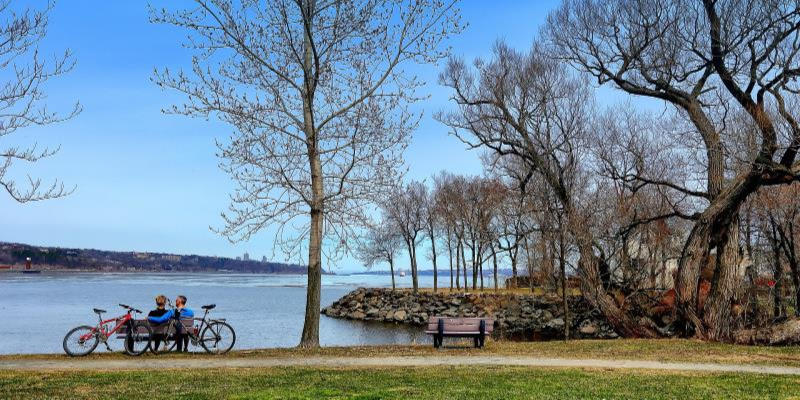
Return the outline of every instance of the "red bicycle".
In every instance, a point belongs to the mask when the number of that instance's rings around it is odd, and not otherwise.
[[[118,305],[127,310],[123,316],[105,320],[102,319],[102,314],[107,311],[95,308],[94,312],[98,315],[99,322],[97,326],[79,326],[71,330],[65,337],[63,343],[64,350],[69,356],[77,357],[87,355],[94,351],[100,343],[104,343],[108,350],[112,351],[107,338],[119,331],[122,327],[126,327],[124,346],[125,353],[132,356],[138,356],[144,354],[149,348],[152,335],[152,328],[144,321],[137,321],[133,319],[132,313],[142,313],[142,311],[123,304]],[[117,325],[111,328],[113,322]]]

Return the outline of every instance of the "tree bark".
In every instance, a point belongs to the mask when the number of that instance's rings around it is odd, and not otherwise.
[[[432,229],[429,233],[431,238],[431,242],[433,270],[434,275],[433,280],[433,292],[436,293],[438,289],[438,278],[437,259],[435,241],[434,233]]]
[[[308,265],[308,282],[304,324],[299,347],[304,348],[319,348],[320,299],[321,295],[321,258],[324,212],[324,186],[322,169],[314,123],[313,112],[313,97],[315,88],[311,78],[313,65],[311,39],[309,35],[311,18],[305,18],[304,23],[308,25],[304,35],[304,60],[305,84],[303,96],[304,121],[304,132],[306,137],[307,151],[310,165],[312,194]],[[305,0],[302,6],[306,8],[307,15],[313,15],[316,4],[315,0]]]
[[[409,244],[410,250],[411,259],[412,279],[413,293],[416,294],[418,293],[418,271],[417,267],[416,246],[413,243]]]
[[[394,268],[393,258],[391,258],[387,261],[389,261],[390,270],[392,286],[392,291],[395,291],[396,289],[395,277]]]
[[[457,237],[456,254],[456,263],[455,267],[456,277],[455,281],[456,285],[456,290],[460,292],[461,286],[460,280],[461,262],[461,253],[462,255],[461,246],[461,239]]]
[[[498,264],[496,252],[494,247],[492,247],[493,266],[494,284],[494,290],[498,292]]]
[[[686,334],[710,340],[727,340],[731,335],[731,301],[735,295],[736,283],[738,279],[738,210],[747,197],[760,185],[761,173],[755,169],[748,174],[737,176],[730,185],[717,196],[700,216],[690,234],[682,253],[678,269],[678,280],[676,284],[676,302],[678,315],[684,321]],[[716,247],[718,260],[705,311],[700,307],[699,288],[701,270],[712,247]]]
[[[721,238],[721,244],[717,249],[717,262],[708,298],[705,303],[704,320],[706,331],[706,339],[716,341],[725,341],[729,339],[733,329],[732,308],[740,282],[738,267],[740,262],[739,245],[738,213],[732,217],[733,222],[729,225]]]
[[[452,292],[454,287],[453,260],[452,239],[451,235],[448,234],[446,240],[447,238],[448,255],[450,278],[450,292]]]
[[[566,248],[563,227],[559,235],[559,263],[561,275],[561,280],[564,316],[564,340],[568,341],[570,337],[570,314],[569,310],[566,271]]]

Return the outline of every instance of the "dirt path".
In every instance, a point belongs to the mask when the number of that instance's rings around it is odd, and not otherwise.
[[[446,356],[442,357],[422,356],[410,356],[408,357],[378,357],[374,358],[330,357],[284,358],[174,358],[168,359],[138,358],[106,360],[101,359],[7,360],[0,360],[0,370],[54,371],[59,370],[87,371],[98,370],[130,370],[188,368],[238,368],[299,367],[332,368],[443,366],[517,366],[555,368],[599,368],[622,369],[643,369],[677,371],[723,372],[754,373],[782,375],[800,375],[800,368],[792,367],[727,364],[687,363],[634,360],[568,359],[552,358],[539,358],[519,356]]]

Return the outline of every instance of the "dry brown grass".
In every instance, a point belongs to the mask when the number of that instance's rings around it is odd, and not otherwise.
[[[373,346],[343,347],[325,347],[313,350],[292,348],[286,349],[267,349],[235,351],[222,357],[297,358],[316,356],[329,357],[433,356],[442,357],[457,355],[499,355],[553,358],[654,360],[659,361],[775,365],[800,367],[800,347],[741,346],[681,339],[643,340],[626,339],[622,340],[595,340],[530,342],[488,341],[485,349],[479,350],[470,347],[471,341],[455,342],[446,342],[449,347],[439,350],[427,345]],[[48,360],[67,359],[67,355],[11,355],[0,356],[0,360],[23,359],[44,359]],[[215,357],[200,353],[185,354],[147,355],[143,357],[174,358],[190,357],[195,358]],[[95,359],[111,359],[128,357],[120,353],[98,353],[88,357]]]

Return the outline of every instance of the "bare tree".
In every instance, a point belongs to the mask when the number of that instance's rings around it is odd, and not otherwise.
[[[409,257],[412,276],[412,285],[414,294],[418,292],[418,278],[417,247],[422,235],[426,228],[426,204],[428,196],[427,187],[421,182],[413,181],[404,187],[396,189],[393,193],[382,205],[384,217],[403,239],[406,245]]]
[[[436,200],[436,195],[434,191],[429,191],[426,199],[425,210],[425,234],[430,242],[430,255],[429,257],[432,262],[433,270],[433,291],[438,292],[438,277],[437,254],[436,244],[441,232],[441,216],[440,207]]]
[[[477,60],[471,69],[460,59],[451,59],[446,70],[440,75],[440,82],[454,91],[453,99],[458,106],[457,111],[438,113],[437,118],[452,128],[453,133],[472,148],[482,147],[505,157],[517,158],[552,191],[580,254],[579,270],[583,277],[583,291],[617,330],[627,336],[660,336],[653,323],[642,324],[641,320],[628,315],[604,287],[601,277],[608,266],[606,256],[596,254],[595,237],[592,229],[593,209],[582,207],[582,191],[591,186],[582,181],[581,160],[587,135],[592,126],[592,99],[586,83],[571,76],[558,62],[542,56],[542,48],[536,43],[527,54],[516,51],[499,42],[494,48],[494,56],[490,61]]]
[[[389,263],[392,286],[392,290],[396,289],[395,275],[394,270],[395,260],[401,251],[403,244],[402,237],[395,230],[393,226],[385,222],[382,222],[367,229],[365,242],[360,244],[357,250],[358,258],[365,266],[368,269],[381,262],[385,262]]]
[[[680,259],[677,287],[679,315],[683,318],[687,333],[713,340],[726,340],[732,337],[731,312],[739,281],[739,209],[748,196],[763,186],[784,184],[796,180],[800,172],[800,165],[795,160],[800,144],[800,128],[792,106],[796,94],[797,56],[800,46],[796,38],[800,29],[800,11],[794,1],[771,0],[756,2],[746,0],[662,1],[628,1],[568,0],[549,18],[547,32],[557,56],[596,78],[600,84],[609,84],[631,94],[666,101],[690,122],[704,151],[705,188],[700,190],[644,176],[649,184],[663,186],[707,201],[707,206],[698,216]],[[746,117],[746,139],[757,144],[755,151],[747,153],[732,151],[742,144],[731,140],[736,126],[730,117],[742,112]],[[716,249],[714,277],[709,298],[701,308],[699,294],[702,267],[707,264],[712,249]]]
[[[34,125],[41,126],[61,122],[72,118],[81,112],[81,106],[77,102],[71,111],[62,114],[49,110],[44,102],[46,97],[43,86],[49,81],[71,71],[76,63],[69,49],[60,55],[47,59],[40,54],[38,46],[47,34],[49,12],[54,8],[54,3],[49,3],[41,10],[28,9],[16,10],[12,0],[1,0],[0,5],[0,15],[2,22],[0,29],[0,70],[4,71],[5,82],[0,82],[0,139],[5,138],[21,129]],[[57,153],[59,149],[39,148],[35,145],[28,147],[12,145],[0,148],[0,184],[15,201],[22,203],[51,199],[65,196],[73,192],[57,180],[49,185],[44,185],[40,179],[27,176],[27,183],[21,184],[12,175],[12,166],[20,162],[34,163]]]
[[[400,66],[410,62],[431,63],[446,55],[439,45],[450,34],[460,31],[456,1],[418,0],[387,2],[364,0],[275,0],[271,1],[195,0],[193,7],[175,12],[151,10],[151,21],[182,27],[191,33],[186,45],[196,51],[190,72],[164,70],[156,75],[156,83],[188,95],[188,102],[181,107],[172,107],[171,112],[201,118],[216,116],[236,129],[229,142],[221,145],[222,167],[238,184],[229,212],[222,215],[227,226],[219,232],[234,241],[246,240],[266,226],[277,226],[276,244],[287,254],[300,254],[303,243],[308,245],[308,287],[304,327],[300,347],[319,347],[320,288],[323,249],[330,249],[329,257],[340,256],[364,219],[367,205],[383,195],[399,180],[396,173],[418,117],[407,106],[421,98],[416,92],[422,82],[404,73]]]

